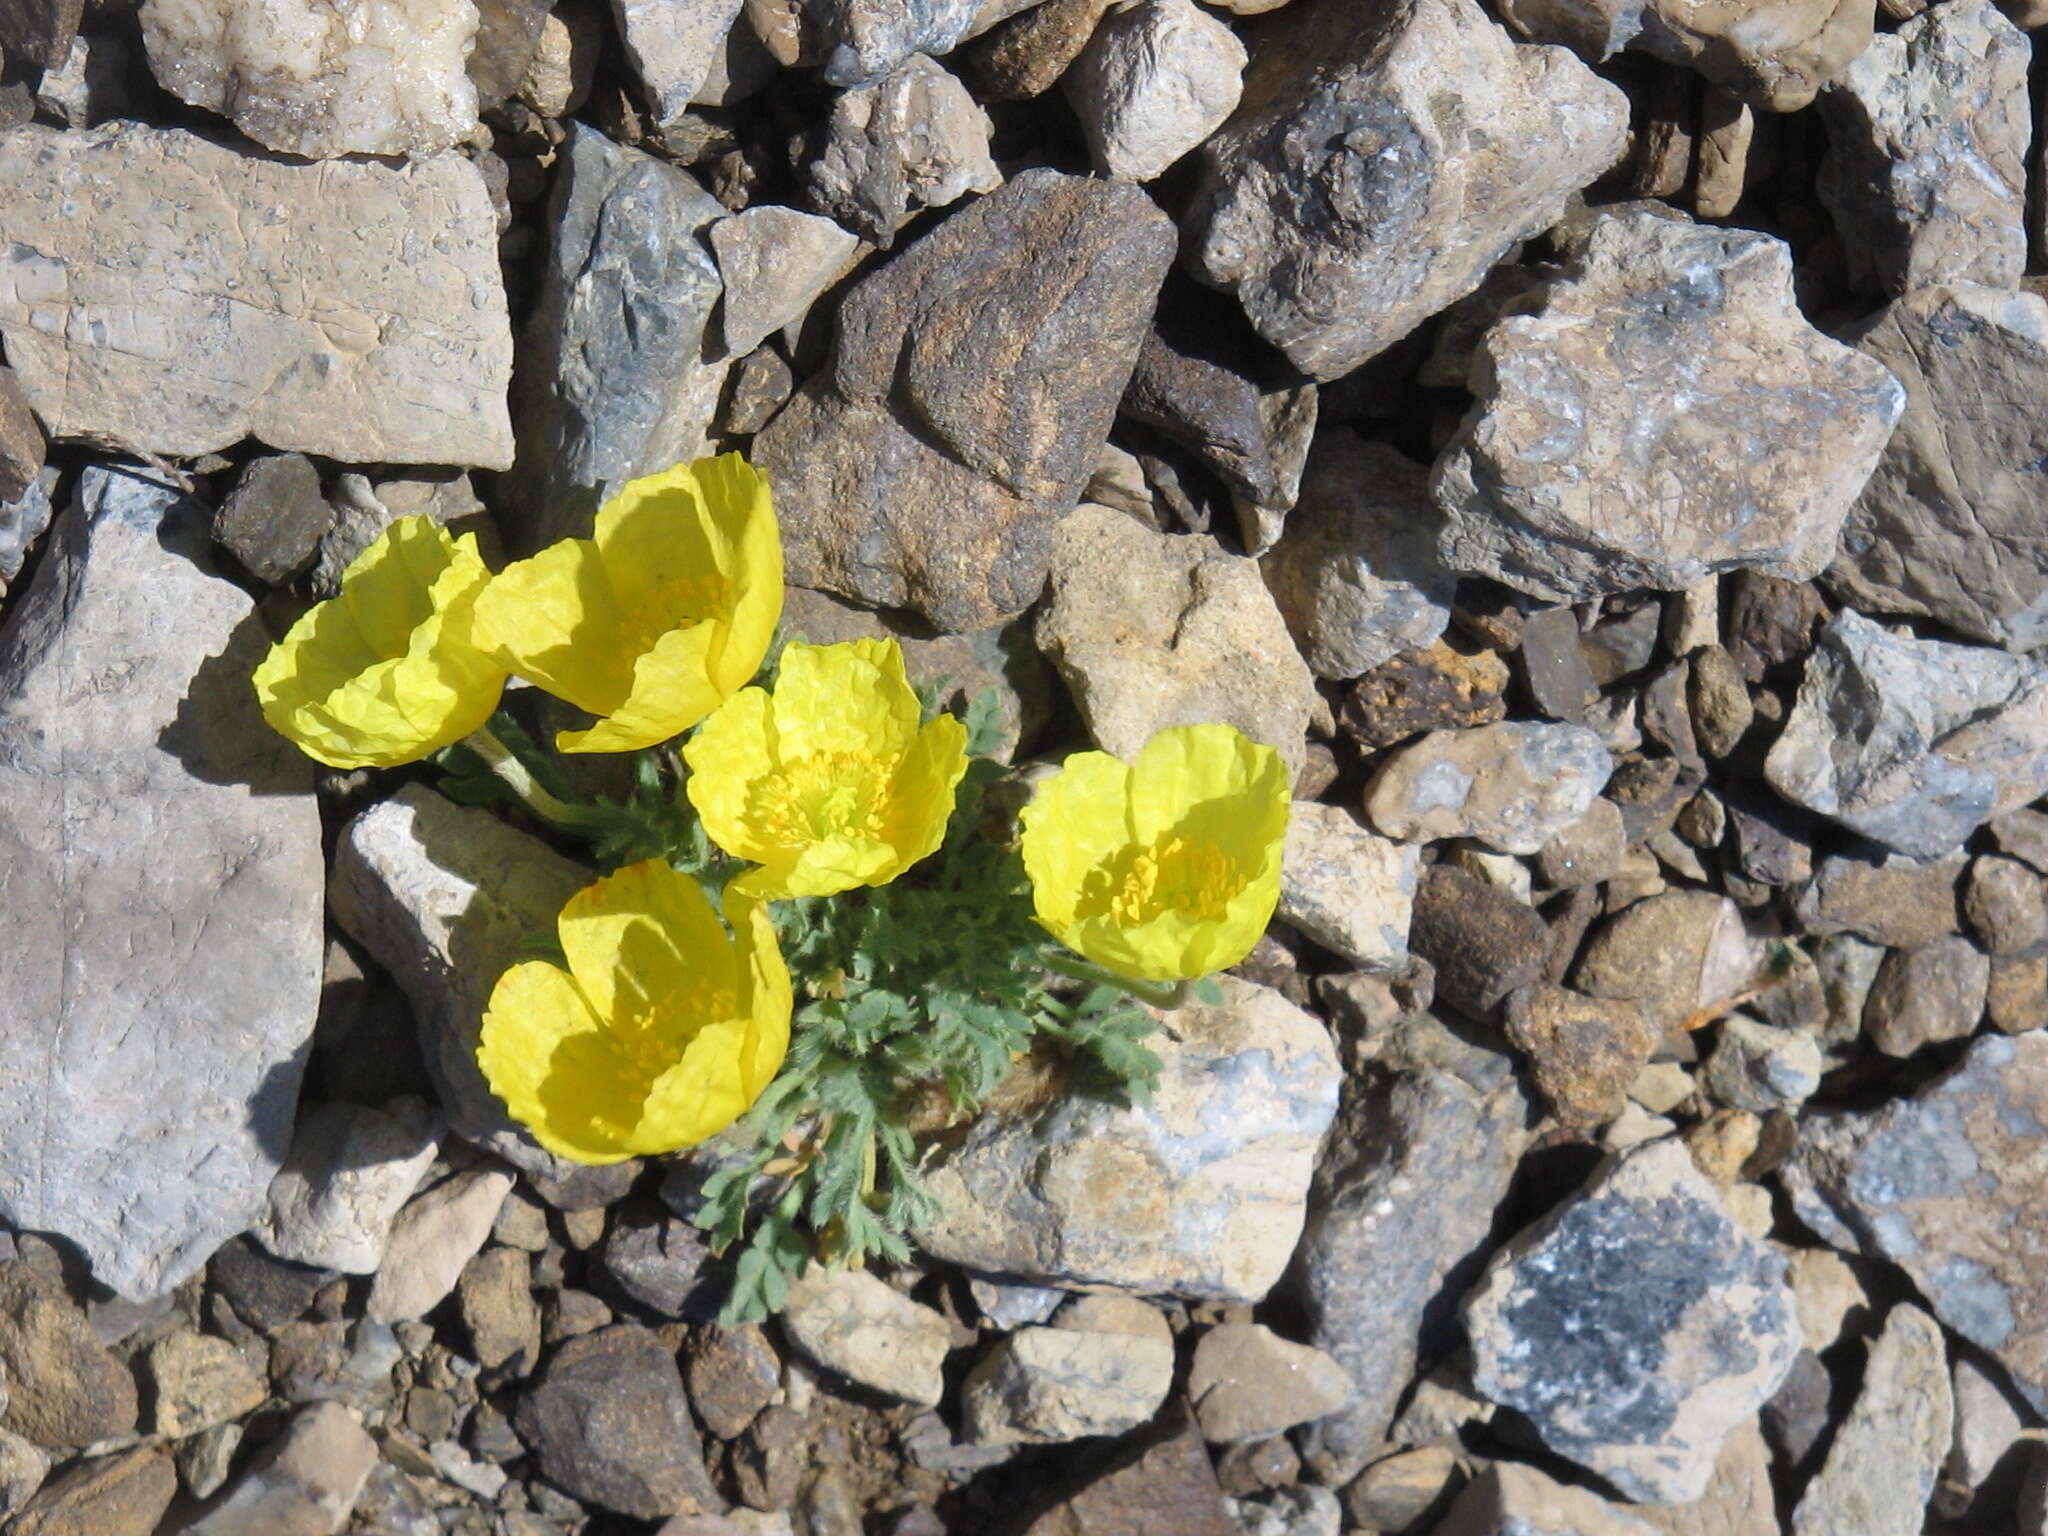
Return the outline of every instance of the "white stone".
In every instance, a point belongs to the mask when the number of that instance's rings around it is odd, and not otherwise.
[[[1156,1327],[1150,1330],[1061,1326],[1023,1328],[1002,1340],[973,1368],[961,1390],[967,1440],[982,1445],[1061,1443],[1093,1435],[1117,1435],[1152,1420],[1174,1383],[1174,1345],[1163,1318],[1151,1311]]]
[[[1341,807],[1297,800],[1292,806],[1283,856],[1279,916],[1354,965],[1368,970],[1393,971],[1406,967],[1408,934],[1420,864],[1420,847],[1393,842],[1372,833]]]
[[[941,1369],[950,1346],[950,1331],[944,1316],[908,1298],[871,1273],[859,1270],[827,1272],[815,1267],[791,1286],[779,1321],[788,1340],[814,1363],[874,1391],[924,1407],[936,1406],[945,1392]]]
[[[331,1536],[345,1527],[364,1482],[378,1462],[378,1446],[339,1402],[324,1402],[300,1410],[283,1433],[260,1453],[255,1462],[239,1477],[220,1504],[185,1529],[185,1536]]]
[[[841,274],[862,246],[859,238],[827,218],[779,205],[757,204],[711,225],[708,234],[724,286],[721,325],[725,354],[735,357],[749,353],[768,336],[801,319],[816,298]]]
[[[724,51],[727,36],[741,10],[742,0],[612,0],[612,8],[626,53],[651,98],[657,123],[665,127],[679,121],[703,88]]]
[[[366,1315],[375,1323],[392,1324],[421,1317],[452,1292],[464,1268],[488,1238],[513,1181],[510,1173],[487,1165],[457,1173],[414,1198],[392,1222],[383,1258],[367,1298]]]
[[[1919,1536],[1938,1472],[1951,1441],[1954,1408],[1942,1329],[1931,1316],[1908,1303],[1893,1309],[1865,1364],[1863,1383],[1853,1408],[1836,1431],[1824,1462],[1795,1507],[1790,1536]]]
[[[1281,1337],[1260,1323],[1225,1323],[1203,1334],[1196,1346],[1188,1380],[1188,1391],[1203,1438],[1212,1444],[1240,1444],[1265,1439],[1338,1410],[1353,1397],[1353,1384],[1341,1365],[1324,1352]]]
[[[300,1119],[286,1163],[270,1184],[267,1214],[252,1233],[275,1256],[296,1263],[353,1274],[371,1274],[379,1267],[392,1222],[433,1162],[440,1145],[436,1116],[419,1099],[400,1099],[384,1110],[342,1101],[322,1103]]]
[[[1470,836],[1505,854],[1535,854],[1556,834],[1582,820],[1612,773],[1612,757],[1593,731],[1564,722],[1505,722],[1481,727],[1432,731],[1390,753],[1367,788],[1364,808],[1374,825],[1391,838],[1419,841]]]
[[[1110,175],[1144,182],[1158,176],[1222,125],[1238,104],[1248,52],[1229,27],[1189,0],[1139,0],[1110,12],[1100,21],[1085,49],[1061,79],[1064,92],[1080,118],[1098,169]]]
[[[493,207],[480,171],[460,155],[443,155],[397,167],[367,162],[300,164],[238,152],[190,133],[117,123],[89,131],[58,133],[27,126],[0,135],[0,194],[10,243],[0,258],[0,337],[32,407],[54,437],[81,437],[146,456],[197,457],[254,436],[272,445],[345,461],[510,467],[513,448],[506,400],[513,357]]]

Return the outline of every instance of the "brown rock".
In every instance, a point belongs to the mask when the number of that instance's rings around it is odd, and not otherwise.
[[[303,454],[262,455],[248,463],[214,517],[213,537],[255,577],[272,584],[287,581],[313,561],[322,539],[335,525],[335,511],[323,496],[319,471]]]
[[[1435,966],[1437,996],[1468,1015],[1485,1018],[1514,990],[1535,981],[1542,973],[1548,956],[1549,931],[1541,916],[1529,905],[1460,868],[1439,864],[1428,868],[1417,890],[1410,932],[1410,949]]]
[[[146,1446],[113,1456],[81,1462],[44,1484],[8,1526],[9,1536],[151,1536],[177,1491],[177,1476],[169,1453],[160,1446]]]
[[[1634,45],[1676,64],[1686,64],[1761,108],[1775,112],[1795,111],[1811,103],[1820,86],[1863,51],[1873,36],[1875,0],[1808,0],[1768,9],[1756,0],[1654,0],[1646,9],[1654,19]]]
[[[1135,359],[1174,245],[1173,226],[1138,188],[1030,170],[943,224],[854,288],[842,308],[832,364],[756,440],[755,459],[775,479],[790,579],[878,606],[917,608],[943,629],[978,628],[1027,607],[1044,584],[1052,526],[1075,504],[1095,464]]]
[[[1747,568],[1737,572],[1729,583],[1726,628],[1728,650],[1748,683],[1779,682],[1797,678],[1800,662],[1813,647],[1815,635],[1829,617],[1829,609],[1814,586]]]
[[[1755,710],[1737,663],[1729,652],[1716,644],[1698,649],[1690,659],[1690,703],[1694,733],[1700,749],[1713,758],[1724,758],[1734,751],[1755,718]]]
[[[1182,1414],[1176,1414],[1160,1434],[1139,1439],[1080,1487],[1066,1494],[1027,1526],[1022,1536],[1154,1536],[1171,1531],[1177,1536],[1242,1536],[1237,1522],[1229,1515],[1200,1435]]]
[[[182,1328],[151,1345],[143,1359],[153,1388],[155,1433],[168,1439],[180,1439],[238,1418],[260,1407],[268,1395],[268,1382],[234,1345],[223,1339]]]
[[[19,1259],[0,1266],[0,1378],[9,1388],[1,1425],[50,1450],[80,1447],[132,1431],[137,1425],[138,1404],[135,1381],[128,1368],[102,1347],[60,1284]]]
[[[2018,955],[2048,942],[2048,887],[2037,872],[2017,859],[1999,856],[1982,856],[1973,861],[1964,891],[1963,910],[1968,923],[1987,951],[1996,956]]]
[[[1985,1008],[1987,1018],[1994,1027],[2009,1035],[2048,1026],[2048,952],[2019,956],[1997,956],[1992,962]]]
[[[1939,859],[1919,860],[1874,850],[1825,857],[1796,904],[1795,915],[1803,931],[1820,936],[1849,933],[1889,947],[1917,947],[1958,931],[1957,888],[1969,858],[1961,849]]]
[[[1562,1126],[1579,1127],[1601,1124],[1621,1111],[1628,1089],[1657,1046],[1658,1039],[1639,1002],[1594,998],[1559,987],[1541,986],[1514,995],[1505,1020],[1509,1041],[1528,1056],[1535,1082]]]
[[[378,1459],[378,1446],[340,1403],[326,1402],[303,1409],[243,1472],[223,1499],[186,1532],[186,1536],[333,1536],[347,1525],[355,1502]]]
[[[1372,1531],[1429,1530],[1432,1517],[1441,1516],[1466,1479],[1457,1452],[1449,1445],[1432,1443],[1399,1453],[1368,1466],[1343,1492],[1344,1510],[1353,1522]]]
[[[1752,1422],[1736,1428],[1725,1441],[1706,1491],[1694,1504],[1673,1507],[1639,1506],[1634,1512],[1665,1536],[1778,1536],[1779,1531],[1770,1476],[1770,1451],[1758,1427]]]
[[[470,1337],[472,1355],[487,1369],[505,1368],[504,1374],[522,1376],[533,1370],[541,1350],[541,1313],[532,1293],[530,1261],[525,1253],[510,1247],[493,1247],[481,1252],[464,1267],[456,1288],[458,1306]]]
[[[65,62],[83,16],[84,0],[0,0],[0,48],[11,63],[17,60],[40,70],[56,70]]]
[[[1399,656],[1360,677],[1347,693],[1339,713],[1339,725],[1367,748],[1385,747],[1429,730],[1483,726],[1506,718],[1505,692],[1510,678],[1507,665],[1493,649],[1467,653],[1440,639],[1424,649]]]
[[[694,1330],[684,1356],[685,1379],[692,1406],[707,1429],[719,1439],[735,1439],[770,1402],[780,1387],[780,1359],[758,1324],[747,1324],[736,1328],[704,1327]]]
[[[17,377],[12,369],[0,365],[0,505],[17,501],[41,471],[46,456],[42,430],[29,406]],[[6,10],[6,0],[0,0],[0,14]]]
[[[993,102],[1029,99],[1048,91],[1084,49],[1112,0],[1048,0],[996,25],[968,51],[969,68],[982,100]]]
[[[1574,985],[1595,997],[1639,1000],[1660,1034],[1681,1026],[1695,1009],[1732,996],[1751,982],[1759,957],[1734,903],[1716,893],[1683,889],[1648,897],[1609,919],[1591,938],[1575,970]]]
[[[1885,958],[1864,1004],[1864,1032],[1885,1055],[1907,1057],[1927,1045],[1973,1034],[1986,1006],[1991,960],[1961,935],[1951,935],[1911,949],[1893,949]]]

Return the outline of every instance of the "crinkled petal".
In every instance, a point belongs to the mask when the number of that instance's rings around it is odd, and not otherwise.
[[[786,899],[794,897],[832,895],[866,885],[883,883],[903,867],[898,850],[883,842],[841,837],[806,844],[791,857],[786,855],[743,874],[734,881],[734,888],[754,899]]]
[[[856,753],[890,758],[906,750],[917,731],[921,709],[905,674],[901,649],[894,640],[861,639],[822,647],[793,641],[783,649],[773,697],[780,756],[785,763],[809,756]]]
[[[710,664],[712,678],[722,693],[729,694],[748,683],[758,671],[772,641],[783,606],[784,561],[781,540],[767,480],[736,452],[700,462],[696,466],[712,518],[725,529],[733,563],[728,573],[732,597],[729,615]]]
[[[473,636],[476,644],[514,673],[594,715],[608,715],[630,693],[632,657],[625,649],[620,612],[604,563],[593,540],[563,539],[494,576],[475,603]]]
[[[1280,762],[1276,751],[1251,740],[1233,726],[1211,723],[1167,728],[1153,735],[1132,765],[1131,801],[1132,829],[1138,842],[1148,845],[1174,829],[1195,805],[1242,796],[1254,783],[1271,784],[1271,766]]]
[[[743,988],[748,1025],[747,1034],[741,1053],[742,1077],[750,1104],[767,1086],[780,1069],[788,1047],[793,1006],[792,982],[766,905],[728,887],[723,906],[734,935],[735,948],[745,979]]]
[[[483,1017],[477,1059],[491,1090],[502,1100],[513,1119],[526,1126],[540,1144],[560,1156],[586,1164],[613,1163],[634,1155],[617,1122],[618,1106],[629,1102],[636,1121],[644,1088],[623,1071],[605,1041],[601,1024],[567,973],[550,963],[535,961],[513,966],[500,976]]]
[[[776,733],[769,693],[761,688],[746,688],[735,694],[706,719],[681,751],[689,771],[685,790],[712,840],[733,856],[758,862],[775,855],[778,847],[756,836],[747,819],[752,787],[777,769]]]
[[[1065,942],[1088,877],[1111,862],[1134,841],[1130,823],[1129,796],[1131,769],[1117,758],[1099,751],[1071,754],[1057,772],[1040,784],[1020,814],[1020,852],[1032,885],[1035,911],[1040,921]]]
[[[730,937],[696,882],[658,857],[625,866],[579,891],[562,909],[556,929],[572,975],[595,1012],[609,1023],[624,1016],[653,1015],[678,1035],[704,1019],[735,1008],[741,977]]]
[[[883,815],[885,839],[897,852],[900,862],[887,878],[893,878],[938,850],[955,805],[957,787],[967,768],[966,730],[959,718],[943,713],[925,724],[918,732],[909,749],[895,769]]]
[[[635,660],[629,693],[606,717],[587,730],[558,732],[557,749],[566,752],[612,752],[637,750],[672,739],[705,718],[719,706],[723,695],[707,673],[707,658],[717,644],[722,626],[706,623],[667,632]]]

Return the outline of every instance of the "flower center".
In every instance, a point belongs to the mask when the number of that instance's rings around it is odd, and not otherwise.
[[[694,624],[722,611],[727,603],[726,583],[715,573],[695,573],[667,578],[625,604],[620,615],[620,643],[624,655],[634,658],[650,650],[668,632]]]
[[[764,838],[780,846],[795,847],[841,837],[885,841],[883,788],[892,778],[894,764],[867,752],[819,753],[784,765],[779,771],[756,782],[749,791],[748,819]]]
[[[1229,900],[1241,883],[1231,862],[1215,845],[1173,834],[1148,849],[1136,851],[1120,873],[1112,866],[1100,871],[1089,881],[1096,897],[1104,910],[1123,926],[1138,926],[1172,910],[1207,922],[1224,918]]]

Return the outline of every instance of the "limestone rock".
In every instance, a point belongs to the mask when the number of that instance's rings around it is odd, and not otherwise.
[[[1830,1444],[1825,1462],[1798,1502],[1789,1529],[1793,1536],[1918,1536],[1950,1440],[1954,1409],[1943,1334],[1932,1316],[1907,1303],[1893,1309],[1866,1362],[1863,1382],[1855,1403]]]
[[[1174,1383],[1174,1341],[1163,1316],[1132,1298],[1107,1295],[1077,1299],[1050,1327],[1024,1327],[1000,1341],[971,1371],[961,1390],[968,1439],[982,1445],[1065,1442],[1089,1436],[1121,1434],[1152,1419]]]
[[[1616,1506],[1585,1489],[1561,1484],[1534,1468],[1505,1460],[1493,1463],[1463,1491],[1431,1536],[1651,1536],[1655,1529],[1631,1511]]]
[[[627,58],[647,90],[657,124],[670,127],[682,119],[693,99],[698,99],[723,52],[726,39],[742,9],[742,0],[612,0],[612,9]]]
[[[726,354],[734,357],[750,352],[771,334],[800,319],[813,302],[853,259],[860,248],[860,239],[828,219],[779,205],[757,204],[709,226],[708,236],[724,287],[720,332]]]
[[[587,536],[595,509],[625,482],[702,455],[723,374],[702,362],[706,327],[722,290],[719,272],[700,235],[726,212],[686,171],[613,143],[588,125],[576,124],[559,154],[548,212],[554,240],[523,335],[517,416],[519,460],[504,532],[520,554],[567,536]]]
[[[1832,557],[1841,524],[1905,406],[1904,390],[1888,371],[1807,325],[1794,302],[1790,249],[1768,235],[1688,224],[1640,211],[1602,216],[1570,274],[1549,286],[1539,309],[1502,319],[1484,336],[1473,382],[1479,400],[1437,462],[1431,486],[1448,519],[1441,550],[1452,569],[1491,576],[1549,601],[1574,601],[1637,588],[1683,590],[1720,571],[1748,565],[1801,581],[1816,575]]]
[[[1278,751],[1294,775],[1301,770],[1306,729],[1317,705],[1312,676],[1295,652],[1277,607],[1252,560],[1228,554],[1209,536],[1158,534],[1123,513],[1085,503],[1052,530],[1048,598],[1037,623],[1038,644],[1063,675],[1095,743],[1111,754],[1130,762],[1156,732],[1170,726],[1220,720]]]
[[[1824,629],[1811,656],[1792,712],[1765,762],[1765,775],[1778,793],[1896,851],[1920,859],[1935,859],[1954,851],[1975,828],[2048,792],[2048,666],[1990,649],[1896,636],[1847,608]]]
[[[526,1172],[560,1173],[566,1166],[539,1147],[492,1096],[474,1057],[484,1005],[499,973],[522,957],[528,936],[551,931],[563,904],[590,879],[588,872],[486,810],[460,807],[416,783],[358,815],[345,829],[337,846],[328,901],[335,921],[397,979],[418,1021],[422,1054],[453,1131],[496,1152]]]
[[[466,1265],[486,1241],[512,1183],[512,1176],[502,1169],[482,1165],[457,1173],[411,1200],[392,1223],[383,1259],[367,1298],[366,1314],[373,1323],[391,1324],[420,1318],[452,1292]]]
[[[143,1358],[153,1390],[154,1432],[168,1439],[180,1439],[239,1418],[262,1406],[268,1395],[268,1382],[228,1340],[182,1328],[151,1345]]]
[[[1737,1230],[1681,1141],[1666,1138],[1609,1160],[1580,1192],[1498,1252],[1461,1308],[1475,1356],[1474,1381],[1483,1395],[1521,1412],[1547,1447],[1596,1473],[1638,1502],[1683,1504],[1705,1493],[1725,1436],[1754,1415],[1781,1383],[1800,1347],[1799,1327],[1781,1256]]]
[[[344,1407],[331,1401],[302,1409],[237,1480],[221,1502],[186,1530],[188,1536],[331,1536],[346,1526],[366,1480],[378,1461],[377,1445]]]
[[[1643,29],[1633,46],[1675,64],[1689,65],[1747,102],[1773,112],[1795,112],[1811,103],[1821,85],[1833,78],[1872,42],[1874,0],[1798,0],[1779,6],[1764,0],[1651,0],[1644,8]]]
[[[1243,1444],[1272,1437],[1298,1425],[1312,1422],[1345,1406],[1352,1396],[1352,1383],[1344,1368],[1323,1351],[1296,1343],[1257,1323],[1225,1323],[1206,1332],[1197,1343],[1188,1378],[1188,1392],[1205,1440],[1212,1444]]]
[[[1119,1288],[1149,1294],[1247,1302],[1260,1299],[1281,1277],[1300,1231],[1312,1161],[1335,1110],[1339,1068],[1327,1028],[1271,990],[1225,974],[1220,1006],[1193,1004],[1161,1016],[1163,1031],[1147,1041],[1163,1060],[1159,1090],[1149,1107],[1122,1108],[1080,1094],[1062,1095],[1032,1109],[986,1113],[925,1174],[941,1213],[915,1233],[920,1247],[941,1260],[1038,1284]]]
[[[2024,102],[2030,50],[2026,36],[1988,0],[1965,0],[1929,10],[1873,40],[1819,95],[1830,147],[1818,177],[1818,191],[1835,216],[1852,276],[1895,296],[1926,287],[1965,282],[2013,290],[2026,267],[2025,157],[2033,126]]]
[[[1902,1268],[1944,1324],[1996,1357],[2037,1412],[2048,1412],[2048,1299],[2037,1281],[2048,1258],[2048,1233],[2039,1222],[2048,1128],[2048,1037],[2037,1031],[2014,1037],[1987,1034],[1974,1041],[1958,1066],[1913,1096],[1868,1112],[1809,1114],[1783,1176],[1799,1218],[1837,1249],[1888,1260]]]
[[[1772,1484],[1770,1448],[1755,1421],[1738,1426],[1725,1440],[1707,1489],[1697,1502],[1680,1506],[1640,1506],[1630,1512],[1665,1536],[1781,1536]]]
[[[0,1414],[0,1425],[46,1450],[67,1451],[131,1432],[137,1427],[137,1386],[128,1368],[101,1345],[60,1284],[19,1259],[0,1264],[0,1370],[8,1387]]]
[[[1331,431],[1318,436],[1280,541],[1261,559],[1262,572],[1308,665],[1320,678],[1356,678],[1402,654],[1427,647],[1442,634],[1449,620],[1456,579],[1436,551],[1439,516],[1428,496],[1423,470],[1390,447],[1365,442],[1349,432]]]
[[[825,122],[797,144],[811,206],[879,246],[891,245],[898,227],[917,209],[948,206],[972,192],[987,193],[1001,185],[1002,177],[990,156],[991,122],[962,83],[934,60],[918,54],[878,79],[837,96]]]
[[[1138,0],[1135,4],[1108,12],[1063,80],[1063,90],[1079,117],[1097,168],[1110,176],[1150,181],[1210,136],[1238,106],[1248,54],[1231,29],[1189,0]]]
[[[2048,641],[2048,558],[2037,538],[2035,493],[2040,437],[2029,414],[2048,376],[2048,305],[2039,296],[1958,284],[1911,293],[1880,312],[1857,336],[1857,347],[1899,376],[1907,391],[1906,411],[1843,528],[1841,551],[1825,576],[1827,585],[1853,605],[1871,612],[1925,614],[1971,638],[2026,651]]]
[[[1660,1034],[1679,1027],[1695,1009],[1728,997],[1750,984],[1760,956],[1743,923],[1740,911],[1730,899],[1703,890],[1678,890],[1647,897],[1605,921],[1586,944],[1574,972],[1574,986],[1594,996],[1631,999],[1643,1004]]]
[[[505,403],[512,356],[493,210],[480,171],[463,157],[443,154],[397,168],[366,162],[309,165],[244,154],[185,132],[118,123],[81,133],[22,128],[0,135],[0,202],[9,208],[10,249],[0,291],[0,336],[35,411],[55,437],[79,437],[145,455],[200,456],[253,435],[276,447],[358,462],[510,466],[512,443]]]
[[[0,897],[14,928],[0,959],[0,1214],[13,1228],[61,1233],[82,1248],[100,1282],[136,1301],[170,1290],[261,1213],[264,1190],[283,1159],[321,978],[320,832],[308,761],[262,722],[246,679],[268,645],[242,589],[206,569],[207,517],[191,500],[146,478],[88,467],[28,590],[10,603],[0,649]]]
[[[1369,7],[1297,4],[1271,23],[1245,79],[1242,106],[1203,149],[1205,178],[1187,222],[1189,258],[1198,277],[1235,293],[1260,332],[1312,378],[1330,379],[1346,374],[1470,291],[1513,245],[1557,222],[1569,194],[1588,184],[1622,154],[1628,121],[1625,98],[1563,50],[1519,46],[1471,0],[1377,0]],[[1458,81],[1459,112],[1442,115],[1435,104],[1447,79]]]
[[[478,94],[465,66],[479,33],[476,0],[363,0],[346,8],[303,0],[144,0],[140,17],[143,42],[157,82],[186,102],[229,117],[241,131],[267,148],[314,159],[346,155],[425,155],[459,144],[477,128]]]
[[[13,501],[0,505],[0,594],[4,594],[6,585],[20,574],[31,548],[47,529],[54,514],[49,491],[39,477],[30,481],[25,490]]]
[[[1023,610],[1039,596],[1050,563],[1053,525],[1072,508],[1090,476],[1136,358],[1173,246],[1172,227],[1140,189],[1033,170],[949,219],[885,267],[856,283],[842,305],[832,363],[755,439],[754,458],[774,480],[790,580],[883,607],[915,607],[942,630],[973,630]]]
[[[935,1407],[943,1394],[941,1370],[950,1342],[949,1326],[940,1314],[908,1298],[871,1273],[849,1269],[829,1274],[814,1270],[792,1285],[780,1321],[791,1343],[819,1365],[872,1390],[924,1407]]]
[[[1365,808],[1374,825],[1389,836],[1414,841],[1470,836],[1501,852],[1534,855],[1556,834],[1584,817],[1612,773],[1612,758],[1595,733],[1585,727],[1566,723],[1507,722],[1460,731],[1436,731],[1394,750],[1384,761],[1366,791]]]
[[[1430,1069],[1350,1080],[1336,1132],[1318,1174],[1298,1257],[1311,1344],[1332,1357],[1351,1379],[1352,1403],[1312,1424],[1300,1437],[1305,1456],[1323,1482],[1346,1483],[1380,1450],[1423,1349],[1441,1346],[1446,1313],[1488,1247],[1492,1223],[1527,1141],[1528,1107],[1513,1082],[1483,1094],[1445,1071]]]
[[[1369,970],[1399,972],[1408,964],[1408,933],[1420,867],[1420,849],[1374,836],[1343,808],[1310,801],[1296,801],[1291,809],[1282,864],[1279,916],[1353,965]]]
[[[916,54],[944,55],[976,28],[984,13],[983,0],[807,0],[806,17],[820,35],[818,44],[828,85],[853,88],[888,74]]]
[[[287,1261],[354,1274],[372,1274],[380,1264],[392,1222],[435,1158],[440,1142],[434,1115],[421,1100],[397,1100],[385,1111],[341,1101],[322,1103],[301,1119],[284,1166],[270,1184],[268,1213],[253,1233],[271,1253]]]

